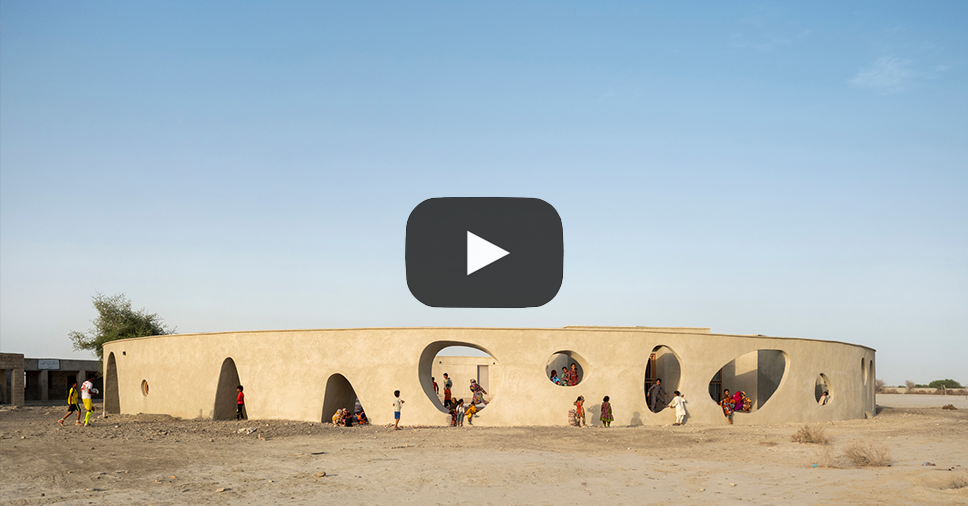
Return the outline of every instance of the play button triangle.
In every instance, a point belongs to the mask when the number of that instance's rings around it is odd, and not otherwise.
[[[509,254],[509,252],[467,230],[467,275],[471,274]]]

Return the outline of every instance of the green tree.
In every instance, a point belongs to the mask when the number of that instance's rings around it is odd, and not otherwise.
[[[176,329],[164,326],[163,319],[156,314],[149,314],[143,308],[136,311],[132,309],[131,301],[123,294],[108,296],[98,293],[92,297],[94,306],[99,316],[92,321],[93,326],[88,332],[70,331],[69,336],[73,342],[75,350],[94,350],[99,360],[103,362],[103,345],[108,342],[120,339],[158,335],[172,334]]]
[[[951,388],[962,388],[962,385],[958,382],[952,379],[945,379],[941,380],[935,380],[930,382],[928,386],[931,388],[940,388],[944,387]]]

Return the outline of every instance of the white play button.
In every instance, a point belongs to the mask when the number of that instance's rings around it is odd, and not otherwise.
[[[467,275],[471,274],[509,254],[509,252],[482,238],[467,230]]]

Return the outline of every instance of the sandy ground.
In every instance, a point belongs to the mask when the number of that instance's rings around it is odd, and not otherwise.
[[[790,441],[799,424],[758,427],[718,426],[578,428],[568,427],[500,428],[409,428],[397,432],[384,427],[341,428],[303,422],[178,420],[158,415],[112,416],[88,428],[57,425],[62,409],[48,406],[0,411],[0,504],[368,504],[559,504],[578,502],[589,504],[968,504],[968,409],[943,410],[938,407],[883,407],[874,419],[824,424],[835,453],[854,440],[875,442],[890,448],[892,466],[873,468],[819,468],[818,446]],[[936,402],[926,396],[878,396],[880,405]],[[245,436],[236,431],[247,426],[259,429]]]

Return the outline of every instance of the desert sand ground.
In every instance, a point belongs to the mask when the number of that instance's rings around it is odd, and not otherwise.
[[[56,422],[64,410],[59,405],[0,410],[0,504],[356,504],[560,504],[577,502],[587,504],[968,504],[968,399],[897,395],[878,397],[879,414],[872,419],[823,424],[834,455],[852,441],[872,441],[891,450],[891,467],[823,467],[818,445],[791,442],[791,436],[802,424],[755,427],[687,424],[682,427],[631,427],[413,428],[397,431],[384,427],[341,428],[304,422],[179,420],[157,415],[127,415],[98,418],[92,427],[60,426]],[[943,411],[939,406],[950,402],[960,409]],[[237,434],[239,428],[258,428],[251,434]]]

